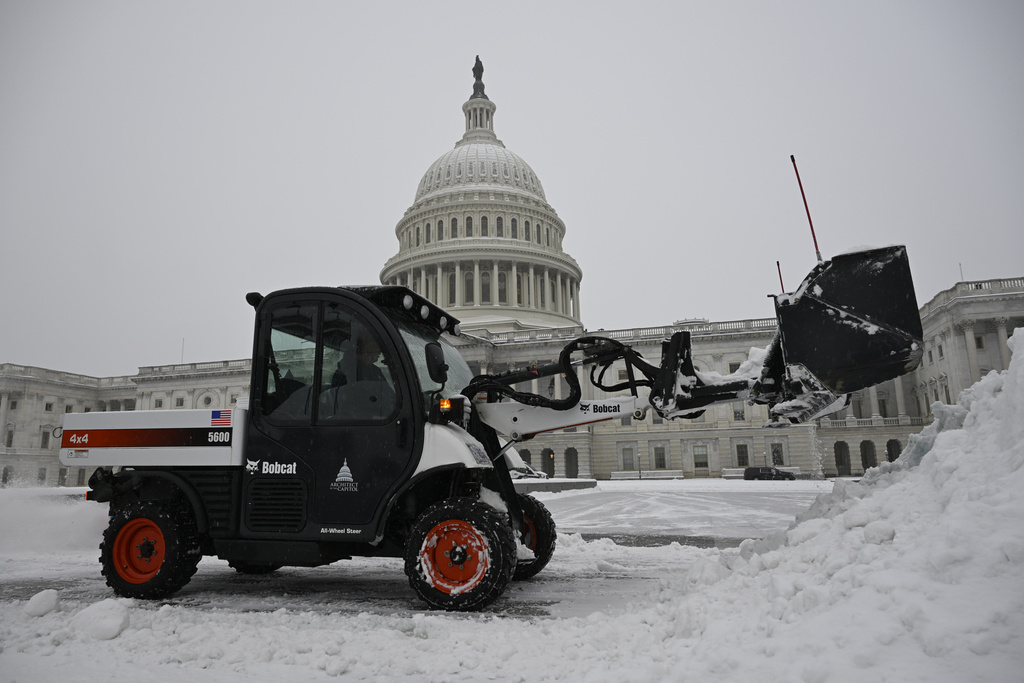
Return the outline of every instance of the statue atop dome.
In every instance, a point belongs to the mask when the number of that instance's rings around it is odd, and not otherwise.
[[[475,63],[472,70],[475,80],[473,90],[473,94],[470,99],[488,99],[484,91],[484,84],[482,81],[482,77],[484,69],[483,65],[478,55],[477,54]]]

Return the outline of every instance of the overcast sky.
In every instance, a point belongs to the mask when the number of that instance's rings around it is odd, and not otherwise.
[[[564,248],[583,267],[582,313],[588,329],[662,325],[687,317],[729,320],[773,315],[768,293],[778,293],[777,259],[791,291],[814,264],[814,251],[790,156],[795,154],[824,257],[857,245],[907,244],[921,304],[964,277],[968,280],[1024,276],[1024,2],[663,2],[493,3],[0,1],[0,360],[99,376],[133,374],[138,366],[241,358],[250,355],[252,314],[243,294],[292,286],[378,283],[381,266],[399,249],[394,232],[426,168],[461,137],[474,57],[481,55],[498,138],[531,165],[567,229]]]

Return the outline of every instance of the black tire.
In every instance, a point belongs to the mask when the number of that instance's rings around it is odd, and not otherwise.
[[[411,587],[431,608],[452,611],[474,611],[487,606],[502,594],[511,579],[516,564],[516,546],[514,536],[506,515],[475,499],[467,498],[451,498],[434,504],[425,510],[414,524],[405,548],[405,571]]]
[[[181,504],[150,501],[132,501],[122,505],[115,510],[103,537],[100,560],[106,582],[118,596],[145,599],[160,599],[175,593],[188,583],[195,572],[202,555],[194,518],[191,509]]]
[[[550,513],[542,503],[529,494],[519,493],[518,497],[524,516],[524,545],[534,553],[534,560],[518,561],[513,576],[513,580],[523,580],[531,578],[540,572],[549,562],[555,549],[557,535],[554,521]]]
[[[262,564],[254,563],[238,560],[228,560],[229,566],[241,574],[252,575],[267,575],[281,568],[284,565],[274,564]]]

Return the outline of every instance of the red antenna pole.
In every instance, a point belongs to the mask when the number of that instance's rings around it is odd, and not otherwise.
[[[781,290],[784,294],[785,293],[785,289],[782,276],[780,263],[777,259],[777,266],[779,277]]]
[[[804,191],[795,160],[795,156],[791,154],[791,159],[797,178],[810,227],[815,249],[817,259],[819,263],[823,260],[818,246],[814,229]]]

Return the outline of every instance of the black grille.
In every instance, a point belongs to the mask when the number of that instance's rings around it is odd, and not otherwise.
[[[304,482],[300,480],[274,480],[260,479],[252,482],[249,488],[246,525],[251,531],[279,531],[294,532],[302,530],[306,522],[306,491]]]
[[[205,471],[194,471],[188,473],[187,477],[199,493],[205,507],[209,529],[211,533],[230,530],[231,526],[231,513],[234,508],[232,503],[235,483],[233,473],[229,472]]]

